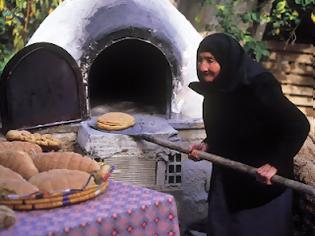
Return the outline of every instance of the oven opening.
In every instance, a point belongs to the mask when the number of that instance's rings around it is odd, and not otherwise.
[[[136,39],[125,39],[112,45],[105,49],[97,56],[90,69],[88,82],[90,111],[92,116],[98,115],[105,112],[112,111],[118,111],[134,113],[145,113],[164,116],[169,119],[172,88],[172,75],[169,63],[164,55],[158,48],[147,42]]]

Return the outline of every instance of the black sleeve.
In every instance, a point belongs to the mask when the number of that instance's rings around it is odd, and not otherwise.
[[[208,121],[207,121],[209,117],[208,110],[206,107],[206,105],[207,107],[206,102],[204,98],[202,106],[203,111],[202,113],[203,117],[204,127],[206,135],[206,136],[202,141],[202,143],[204,143],[208,145],[208,147],[211,142],[211,138],[208,132],[209,128],[208,125]]]
[[[308,135],[310,129],[310,125],[304,114],[291,102],[284,96],[279,83],[270,73],[266,76],[264,76],[255,80],[253,84],[254,93],[259,102],[262,106],[264,117],[270,128],[276,130],[275,134],[277,137],[273,140],[277,140],[273,149],[270,149],[270,164],[276,167],[279,175],[287,176],[291,175],[287,172],[294,167],[292,165],[294,156],[298,153]]]

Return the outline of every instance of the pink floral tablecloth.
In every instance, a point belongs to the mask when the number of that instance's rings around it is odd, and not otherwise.
[[[17,220],[15,225],[4,231],[0,231],[0,235],[25,236],[50,235],[64,235],[79,236],[83,235],[90,236],[96,235],[113,236],[118,235],[155,236],[179,236],[179,230],[176,204],[172,195],[167,194],[128,184],[111,180],[109,186],[104,193],[92,200],[75,205],[55,209],[24,212],[16,212]]]

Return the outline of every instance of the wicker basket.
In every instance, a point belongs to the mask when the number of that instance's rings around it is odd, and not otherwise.
[[[109,184],[109,180],[108,179],[113,169],[112,167],[110,173],[104,177],[103,182],[99,184],[87,187],[83,187],[82,189],[68,189],[64,191],[60,192],[44,193],[35,193],[27,195],[18,195],[14,194],[8,195],[0,195],[0,205],[5,205],[15,210],[32,210],[47,209],[61,207],[70,205],[85,201],[94,198],[99,195],[105,191]],[[93,177],[95,176],[91,175],[88,181]]]

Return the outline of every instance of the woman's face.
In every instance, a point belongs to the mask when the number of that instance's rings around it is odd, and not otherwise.
[[[198,58],[197,65],[199,73],[198,73],[201,78],[202,79],[207,82],[213,82],[220,72],[221,68],[220,64],[217,62],[213,55],[209,52],[201,52],[200,54],[199,52]]]

